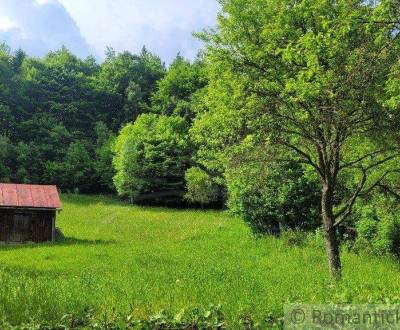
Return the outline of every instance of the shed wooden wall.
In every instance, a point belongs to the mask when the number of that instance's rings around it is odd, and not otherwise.
[[[40,242],[51,241],[53,238],[53,232],[55,229],[55,223],[56,211],[50,210],[34,210],[12,209],[0,209],[0,241],[7,242],[14,242],[11,237],[13,230],[15,216],[18,215],[29,216],[30,220],[29,231],[29,235],[20,243],[30,241],[39,243]]]

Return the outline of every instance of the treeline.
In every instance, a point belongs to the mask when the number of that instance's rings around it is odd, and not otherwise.
[[[64,191],[99,192],[109,192],[114,190],[112,160],[112,143],[120,128],[126,123],[132,121],[142,113],[151,111],[151,97],[156,89],[157,83],[165,74],[166,70],[160,59],[145,49],[138,55],[127,53],[116,54],[111,48],[107,52],[106,60],[100,65],[91,57],[84,60],[79,59],[64,48],[50,53],[42,59],[28,57],[21,49],[13,53],[4,43],[0,48],[0,180],[4,182],[33,183],[55,183]]]
[[[132,201],[171,204],[187,204],[185,174],[192,165],[196,149],[189,135],[189,130],[197,114],[203,105],[202,97],[207,83],[205,66],[200,58],[191,63],[178,55],[167,70],[161,59],[144,48],[140,54],[136,55],[125,52],[117,55],[112,49],[108,49],[105,61],[100,65],[91,57],[81,60],[64,48],[50,53],[42,59],[28,57],[21,49],[13,52],[5,44],[0,47],[1,72],[0,109],[1,114],[0,149],[0,180],[4,182],[56,184],[62,191],[88,193],[117,192],[123,197],[129,197]],[[200,201],[201,205],[223,200],[218,196],[211,201],[207,198]]]

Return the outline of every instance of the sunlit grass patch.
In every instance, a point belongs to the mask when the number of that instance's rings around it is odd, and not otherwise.
[[[182,308],[197,307],[207,309],[211,304],[220,305],[230,325],[237,325],[242,316],[250,313],[258,322],[270,315],[278,317],[283,316],[283,304],[290,302],[317,303],[371,303],[400,302],[400,269],[397,261],[386,258],[369,258],[343,252],[344,273],[342,281],[335,285],[329,277],[323,247],[310,243],[299,246],[289,244],[288,240],[269,237],[260,239],[252,236],[249,230],[240,220],[218,211],[184,210],[130,206],[107,197],[69,196],[63,196],[64,208],[56,223],[66,237],[55,244],[8,246],[0,246],[0,314],[6,319],[15,324],[31,319],[50,320],[60,319],[65,314],[79,314],[88,309],[93,309],[96,314],[133,314],[138,317],[147,317],[165,309],[177,314]]]

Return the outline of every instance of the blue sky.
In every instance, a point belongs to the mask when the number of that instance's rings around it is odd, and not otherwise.
[[[193,58],[201,46],[200,42],[193,38],[192,33],[215,25],[216,17],[219,7],[216,0],[0,0],[0,41],[5,41],[14,49],[21,47],[29,54],[35,56],[41,56],[52,50],[57,49],[63,45],[67,46],[72,52],[81,57],[91,54],[101,61],[104,57],[105,46],[111,46],[117,51],[127,50],[138,53],[144,44],[168,63],[180,52],[184,57]]]

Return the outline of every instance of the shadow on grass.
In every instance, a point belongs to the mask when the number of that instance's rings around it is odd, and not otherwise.
[[[81,206],[88,206],[93,205],[102,204],[110,206],[133,206],[130,204],[128,204],[121,200],[117,197],[113,195],[100,195],[102,194],[94,195],[87,195],[62,193],[62,199],[66,202]]]
[[[71,237],[59,237],[54,242],[50,242],[36,243],[30,242],[18,244],[12,243],[4,244],[6,243],[0,245],[0,251],[9,250],[24,249],[28,248],[30,249],[34,248],[47,247],[70,246],[77,245],[87,246],[98,245],[107,245],[116,244],[116,240],[105,240],[99,239],[97,240],[83,239]]]
[[[64,193],[62,196],[64,201],[79,206],[97,206],[97,204],[103,204],[109,206],[115,206],[127,208],[137,207],[149,210],[174,211],[178,212],[190,210],[206,212],[207,211],[219,211],[224,210],[222,202],[216,202],[204,208],[197,204],[192,204],[184,202],[179,203],[175,202],[170,202],[162,199],[162,193],[153,193],[144,195],[133,204],[132,204],[126,199],[122,199],[114,195],[85,195]]]
[[[60,246],[77,245],[83,245],[87,246],[94,245],[109,245],[114,244],[117,242],[114,240],[106,240],[98,239],[94,240],[86,239],[82,239],[71,237],[62,237],[64,238],[60,238],[56,239],[54,243],[50,243],[50,245]]]
[[[96,239],[94,240],[77,238],[73,237],[68,237],[63,234],[62,230],[58,227],[56,227],[55,234],[55,240],[52,244],[58,246],[80,245],[86,246],[95,245],[107,245],[114,244],[117,242],[114,240],[110,240]]]

